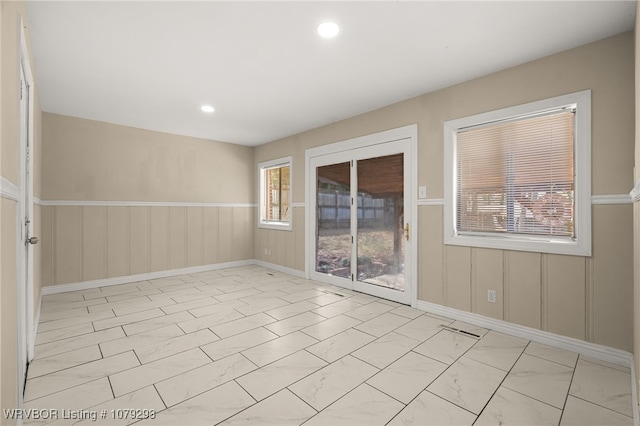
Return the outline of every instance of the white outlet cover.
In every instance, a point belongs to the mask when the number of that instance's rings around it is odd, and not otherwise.
[[[419,188],[419,192],[418,196],[421,200],[422,199],[426,198],[427,195],[426,186],[420,186]]]

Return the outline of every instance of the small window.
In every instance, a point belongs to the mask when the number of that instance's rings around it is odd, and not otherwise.
[[[590,91],[574,94],[452,121],[445,123],[445,160],[447,169],[445,202],[446,218],[445,243],[459,245],[581,255],[590,255]]]
[[[292,195],[291,190],[291,166],[292,160],[290,156],[286,158],[262,163],[259,164],[260,212],[259,227],[266,228],[291,230],[291,199]]]

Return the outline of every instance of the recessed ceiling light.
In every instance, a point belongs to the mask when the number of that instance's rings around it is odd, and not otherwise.
[[[338,25],[336,23],[332,22],[324,22],[317,27],[318,34],[322,37],[325,38],[332,38],[336,36],[340,30]]]
[[[208,105],[203,105],[201,108],[202,111],[204,112],[211,113],[215,111],[215,110],[212,106]]]

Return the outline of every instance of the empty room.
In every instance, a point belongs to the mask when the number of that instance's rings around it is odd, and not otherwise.
[[[104,1],[1,1],[0,6],[0,396],[3,425],[147,424],[172,425],[639,425],[637,379],[640,354],[640,93],[638,89],[640,56],[636,1]]]

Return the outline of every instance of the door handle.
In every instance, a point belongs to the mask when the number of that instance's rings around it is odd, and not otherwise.
[[[408,242],[409,239],[409,234],[410,232],[409,227],[409,223],[406,223],[404,230],[405,237]]]
[[[38,237],[31,237],[27,239],[27,243],[34,245],[38,243],[39,241]]]

